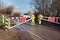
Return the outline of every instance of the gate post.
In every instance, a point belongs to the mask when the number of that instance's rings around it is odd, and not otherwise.
[[[8,27],[10,30],[10,18],[8,18]]]
[[[2,23],[4,23],[4,15],[2,15]]]

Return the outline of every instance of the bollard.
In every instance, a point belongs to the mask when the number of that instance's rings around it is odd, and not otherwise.
[[[8,24],[8,19],[9,18],[5,17],[5,29],[6,29],[10,28],[8,26],[9,22]]]

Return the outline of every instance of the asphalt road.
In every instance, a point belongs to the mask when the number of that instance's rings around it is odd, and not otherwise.
[[[45,25],[35,25],[35,26],[32,26],[30,25],[30,22],[27,22],[27,23],[18,26],[17,28],[19,28],[22,32],[26,32],[26,31],[30,33],[31,37],[33,37],[35,40],[60,40],[60,27],[56,27],[50,24],[50,25],[48,24],[46,25],[46,22]],[[48,26],[47,25],[48,25]]]

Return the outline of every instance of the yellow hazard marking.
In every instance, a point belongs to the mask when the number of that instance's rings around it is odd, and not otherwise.
[[[5,26],[5,28],[8,28],[8,26]]]
[[[5,24],[8,24],[8,22],[5,22]]]
[[[5,20],[8,21],[7,17]]]

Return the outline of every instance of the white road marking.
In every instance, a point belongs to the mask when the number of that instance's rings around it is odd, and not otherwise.
[[[23,28],[26,30],[28,30],[26,31],[30,33],[41,40],[45,40],[44,39],[35,34],[27,29],[28,28],[22,27]]]

